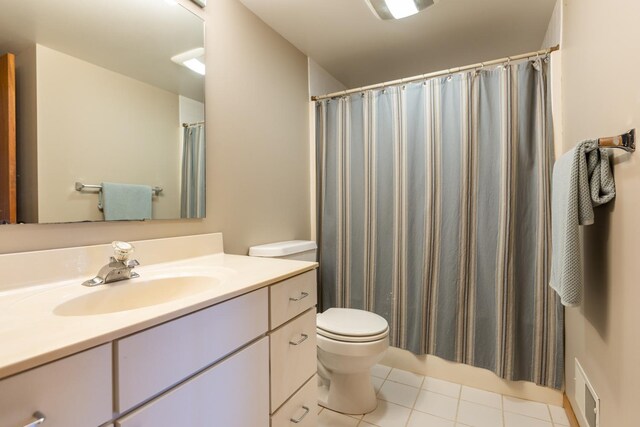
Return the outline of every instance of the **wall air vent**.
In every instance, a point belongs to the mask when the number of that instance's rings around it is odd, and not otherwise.
[[[576,415],[581,419],[581,423],[589,427],[599,427],[600,400],[594,390],[577,358],[575,360],[575,399],[578,405],[578,410]]]

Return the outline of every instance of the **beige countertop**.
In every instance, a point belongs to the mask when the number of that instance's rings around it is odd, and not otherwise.
[[[0,379],[125,336],[252,291],[316,268],[318,263],[251,257],[218,253],[214,254],[182,259],[172,262],[161,262],[135,268],[141,278],[88,288],[80,284],[94,275],[84,275],[51,283],[38,283],[0,291]],[[60,306],[68,301],[97,292],[103,292],[108,286],[135,286],[135,282],[161,278],[192,275],[214,277],[211,287],[192,294],[178,297],[167,302],[121,311],[87,315],[71,315],[60,311]]]

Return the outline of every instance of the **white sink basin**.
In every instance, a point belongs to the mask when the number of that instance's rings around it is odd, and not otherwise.
[[[210,290],[220,282],[218,278],[211,276],[177,276],[146,279],[134,279],[98,286],[90,293],[73,298],[55,307],[53,313],[59,316],[82,316],[103,314],[126,311],[170,302]]]

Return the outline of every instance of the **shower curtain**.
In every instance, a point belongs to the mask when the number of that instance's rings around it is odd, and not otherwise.
[[[321,307],[347,307],[365,309],[383,316],[390,324],[390,345],[488,369],[509,380],[525,380],[560,389],[563,379],[563,311],[556,295],[548,286],[550,247],[550,176],[553,148],[547,59],[540,59],[475,71],[321,101],[316,104]]]
[[[203,123],[184,127],[182,161],[181,194],[181,218],[204,218],[206,205],[205,194],[206,189],[205,184],[205,132]]]

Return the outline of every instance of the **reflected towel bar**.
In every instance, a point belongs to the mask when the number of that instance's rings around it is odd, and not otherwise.
[[[618,148],[628,152],[635,152],[635,129],[633,129],[628,132],[622,135],[612,137],[598,138],[598,146],[601,148]]]
[[[100,191],[102,189],[102,185],[88,184],[84,184],[76,181],[75,186],[75,190],[78,191],[82,191],[86,189],[96,190]],[[157,186],[152,188],[152,190],[153,194],[157,196],[159,193],[163,191],[163,188]]]

